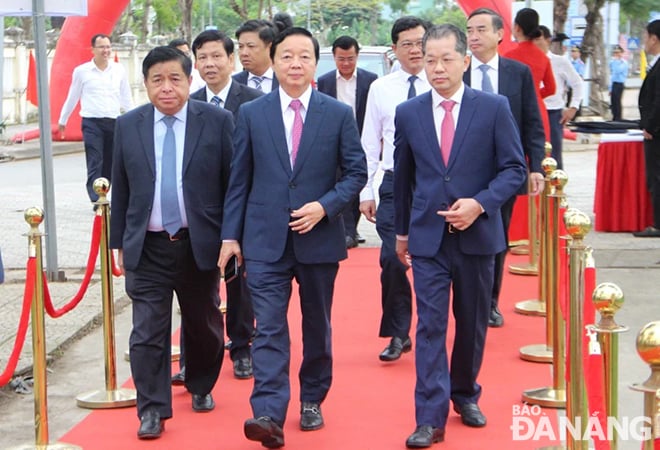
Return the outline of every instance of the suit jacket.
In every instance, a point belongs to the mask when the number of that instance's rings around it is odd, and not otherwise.
[[[299,262],[311,264],[336,262],[347,257],[341,211],[360,192],[367,180],[366,160],[351,108],[324,94],[312,91],[299,146],[295,168],[291,168],[278,89],[241,107],[234,136],[234,153],[230,182],[226,199],[222,238],[242,241],[242,251],[245,258],[270,263],[277,261],[282,257],[290,230],[290,212],[312,201],[320,201],[327,215],[307,234],[292,233],[294,252]]]
[[[226,101],[223,108],[231,112],[234,114],[234,121],[237,117],[240,105],[263,95],[264,93],[258,90],[233,81],[228,92]],[[190,95],[191,99],[208,102],[206,90],[206,86]]]
[[[240,72],[233,75],[232,78],[239,83],[243,85],[247,85],[249,76],[249,72],[246,70],[244,70]],[[279,88],[279,83],[274,73],[273,72],[272,87],[271,92],[277,90],[278,86]]]
[[[356,82],[355,105],[356,109],[355,113],[359,132],[362,133],[363,126],[366,108],[366,104],[369,88],[372,82],[378,78],[377,74],[357,67]],[[336,70],[332,70],[318,78],[317,86],[318,90],[334,98],[337,98],[336,85],[337,85]]]
[[[508,98],[510,108],[518,128],[521,141],[531,172],[544,173],[540,164],[545,156],[545,133],[531,73],[530,69],[525,65],[514,60],[500,56],[499,61],[498,86],[498,93]],[[471,68],[468,68],[464,74],[463,81],[470,87],[471,73]]]
[[[403,103],[397,107],[395,121],[394,185],[395,227],[397,235],[409,235],[409,253],[414,256],[431,257],[438,253],[447,226],[444,218],[435,213],[439,210],[447,210],[458,198],[475,198],[485,210],[470,227],[459,234],[461,251],[466,254],[477,255],[495,254],[505,249],[505,236],[500,210],[501,205],[516,193],[526,178],[526,166],[518,131],[507,102],[503,97],[471,89],[466,86],[461,105],[451,152],[447,167],[443,162],[433,117],[431,91]]]
[[[640,128],[644,129],[654,137],[654,140],[660,138],[660,64],[657,60],[645,78],[639,93],[638,104],[640,112]]]
[[[187,115],[182,174],[183,194],[191,244],[195,260],[200,270],[215,270],[221,242],[220,237],[223,216],[223,202],[229,175],[229,168],[232,151],[233,120],[229,112],[205,103],[189,100]],[[156,173],[154,134],[154,105],[148,104],[131,110],[118,118],[115,126],[112,195],[112,207],[110,241],[111,248],[122,248],[124,253],[124,266],[129,270],[136,269],[140,260],[154,197]]]

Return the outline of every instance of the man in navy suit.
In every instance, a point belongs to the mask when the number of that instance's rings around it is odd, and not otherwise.
[[[488,320],[495,254],[506,248],[500,209],[506,200],[518,190],[525,180],[525,161],[517,129],[507,101],[502,97],[476,91],[464,85],[462,77],[469,64],[466,35],[453,24],[430,27],[423,40],[425,71],[432,90],[397,106],[395,121],[394,186],[396,253],[405,265],[411,261],[417,302],[416,363],[417,381],[415,391],[416,429],[406,442],[408,448],[424,448],[443,440],[450,399],[465,425],[477,427],[486,426],[486,421],[477,404],[481,391],[477,378],[482,361]],[[453,292],[453,310],[456,326],[450,373],[446,347],[446,337],[451,288]]]
[[[357,41],[349,36],[341,36],[332,43],[333,55],[337,69],[324,74],[318,78],[317,86],[318,90],[351,106],[356,118],[359,132],[362,133],[364,121],[367,97],[371,83],[378,78],[377,74],[357,67],[357,63],[360,49]],[[361,214],[359,208],[359,198],[357,197],[342,213],[346,234],[346,242],[347,248],[352,248],[357,246],[360,239],[357,232],[357,226]]]
[[[526,65],[498,55],[497,48],[503,36],[503,19],[494,11],[487,8],[479,8],[469,15],[467,23],[468,46],[472,54],[471,67],[463,74],[463,82],[474,89],[489,91],[507,97],[511,111],[518,127],[520,139],[528,162],[529,172],[529,195],[537,195],[543,191],[544,177],[541,165],[544,156],[545,134],[530,69]],[[501,208],[507,247],[496,255],[489,327],[502,327],[503,317],[498,307],[503,275],[504,265],[508,247],[508,232],[516,197],[514,193]],[[517,193],[522,194],[527,192],[527,183]]]
[[[269,21],[261,19],[252,19],[243,23],[236,32],[236,38],[238,42],[238,49],[239,58],[244,70],[234,75],[233,79],[241,84],[249,86],[266,93],[277,90],[279,84],[271,66],[270,51],[271,46],[280,29],[284,28],[285,24],[275,24]]]
[[[150,103],[133,110],[118,119],[115,129],[110,246],[119,250],[118,262],[126,278],[126,291],[132,300],[133,326],[130,338],[131,368],[137,392],[137,412],[141,422],[138,432],[139,439],[160,438],[164,420],[172,417],[172,397],[170,384],[171,322],[173,292],[176,292],[181,309],[186,346],[186,387],[192,394],[192,406],[195,411],[206,412],[215,408],[211,392],[221,368],[223,355],[222,317],[217,305],[219,274],[216,265],[219,251],[224,197],[229,176],[233,127],[231,113],[204,103],[188,101],[192,62],[179,50],[169,47],[156,47],[145,57],[142,70]]]
[[[305,28],[289,28],[276,37],[270,50],[275,72],[281,87],[267,95],[241,106],[234,137],[235,150],[222,230],[223,243],[218,264],[222,272],[232,254],[246,265],[247,279],[258,329],[252,347],[254,366],[254,387],[250,400],[254,417],[245,421],[244,430],[247,439],[261,442],[267,448],[277,448],[284,445],[283,427],[290,398],[290,343],[287,314],[293,279],[298,282],[302,314],[303,360],[299,373],[301,410],[300,428],[305,431],[317,430],[325,424],[320,409],[332,382],[331,313],[334,285],[339,261],[347,257],[340,213],[366,183],[366,161],[351,108],[311,88],[319,55],[318,43]]]

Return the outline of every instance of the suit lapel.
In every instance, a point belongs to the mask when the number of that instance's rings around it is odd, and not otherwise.
[[[418,119],[428,144],[428,146],[434,154],[434,159],[443,172],[445,171],[445,167],[442,158],[434,121],[432,95],[430,91],[417,97],[420,103],[420,107],[417,109]]]
[[[270,130],[271,138],[275,152],[284,170],[290,175],[292,171],[290,161],[284,124],[282,114],[279,90],[275,90],[266,96],[266,107],[262,110],[261,125],[265,129]],[[259,126],[257,123],[252,126]]]
[[[306,114],[295,164],[293,171],[293,175],[300,171],[300,168],[304,165],[305,161],[313,151],[313,143],[323,122],[324,106],[324,101],[318,93],[313,90],[310,99]]]
[[[240,99],[241,89],[238,83],[233,82],[231,85],[227,95],[226,101],[224,107],[227,110],[233,113],[237,110],[240,104]]]
[[[460,111],[457,124],[449,160],[448,163],[448,168],[452,166],[462,148],[462,143],[466,136],[468,131],[468,126],[471,122],[476,109],[476,96],[473,90],[465,85],[465,89],[460,107]]]
[[[508,97],[515,95],[515,92],[510,92],[509,90],[513,85],[507,81],[513,80],[516,74],[511,72],[511,66],[506,58],[500,56],[499,60],[498,87],[498,94]]]
[[[154,131],[154,109],[151,105],[144,108],[144,111],[135,123],[136,130],[142,145],[142,148],[145,154],[151,174],[155,177],[156,170],[155,165],[155,154]]]
[[[200,110],[194,102],[188,102],[188,109],[186,123],[186,136],[184,142],[184,152],[183,159],[182,174],[185,174],[189,164],[197,147],[198,142],[203,130],[205,122]]]
[[[328,94],[332,97],[336,99],[337,97],[337,89],[336,70],[335,73],[333,77],[330,77],[330,81],[329,86],[330,88]]]

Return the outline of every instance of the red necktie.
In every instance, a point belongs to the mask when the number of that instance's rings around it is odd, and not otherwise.
[[[451,112],[456,102],[452,100],[445,100],[439,104],[445,109],[445,114],[441,124],[441,140],[440,144],[441,154],[446,167],[447,166],[455,133],[453,116]]]
[[[292,143],[291,160],[291,164],[292,168],[294,167],[298,151],[301,136],[303,127],[303,122],[300,110],[302,106],[301,100],[295,99],[290,102],[290,108],[294,110],[294,118],[292,130]]]

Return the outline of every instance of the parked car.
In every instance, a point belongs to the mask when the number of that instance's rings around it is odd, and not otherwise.
[[[359,52],[357,67],[376,73],[379,77],[389,73],[393,63],[396,58],[391,48],[386,46],[363,46]],[[316,78],[332,70],[336,69],[331,47],[321,49],[316,72]]]

